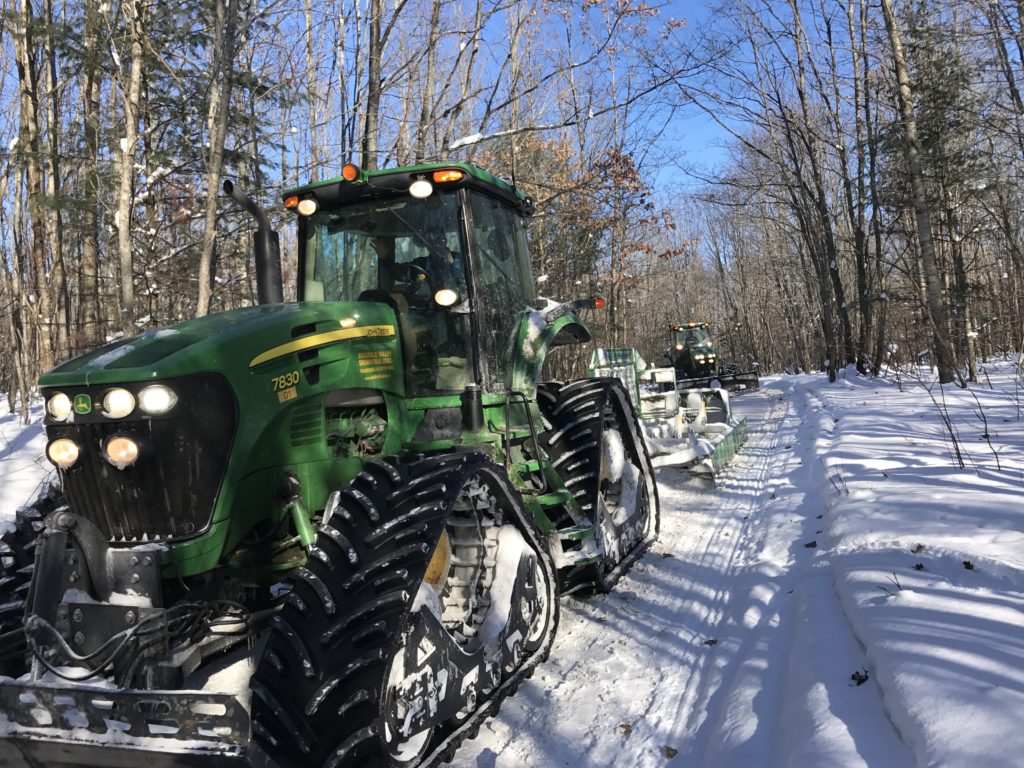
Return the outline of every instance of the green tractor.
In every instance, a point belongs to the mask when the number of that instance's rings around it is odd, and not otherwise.
[[[717,356],[711,341],[709,322],[698,323],[691,322],[684,325],[673,326],[670,333],[670,345],[668,356],[677,373],[677,380],[711,378],[717,371]]]
[[[669,333],[670,346],[665,355],[675,369],[677,389],[681,392],[704,388],[720,388],[730,391],[755,390],[759,388],[759,379],[756,363],[749,371],[741,371],[738,365],[721,361],[713,345],[709,322],[689,322],[684,324],[672,326]]]
[[[596,300],[538,305],[528,258],[525,222],[534,204],[511,185],[471,165],[441,164],[365,172],[349,164],[341,177],[286,192],[283,203],[297,217],[299,302],[283,303],[277,237],[260,207],[228,184],[225,190],[256,217],[255,251],[260,304],[124,339],[61,365],[42,377],[48,456],[60,478],[0,537],[0,765],[252,765],[405,768],[438,764],[449,757],[548,655],[556,630],[560,592],[609,588],[658,534],[658,503],[651,463],[628,395],[617,380],[539,381],[550,348],[591,339],[579,315]]]

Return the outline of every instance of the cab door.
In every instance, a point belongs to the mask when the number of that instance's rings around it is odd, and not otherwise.
[[[481,360],[487,391],[504,392],[509,390],[516,353],[515,346],[523,312],[531,308],[535,300],[534,285],[529,260],[525,221],[519,213],[498,199],[476,192],[468,192],[468,228],[474,254],[477,291],[475,307],[481,344]]]

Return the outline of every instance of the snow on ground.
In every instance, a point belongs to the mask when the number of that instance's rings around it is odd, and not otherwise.
[[[715,489],[670,467],[658,471],[663,516],[661,539],[608,596],[562,599],[562,619],[551,657],[455,757],[455,768],[523,768],[675,765],[712,768],[760,766],[1021,766],[1024,698],[1024,508],[1019,502],[1024,481],[1024,392],[1009,365],[993,365],[971,391],[848,375],[833,384],[816,375],[765,378],[762,391],[733,399],[750,424],[750,441]],[[9,416],[0,418],[0,518],[32,497],[47,471],[39,425],[24,430]]]
[[[53,478],[52,466],[45,457],[45,440],[41,424],[43,413],[42,403],[38,403],[30,409],[31,424],[27,427],[20,424],[19,416],[15,413],[0,414],[0,530],[6,530],[7,521],[12,519],[17,508],[34,501],[44,483]]]

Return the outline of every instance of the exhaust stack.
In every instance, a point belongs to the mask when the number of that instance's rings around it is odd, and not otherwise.
[[[258,304],[283,303],[283,290],[278,233],[272,229],[268,215],[253,199],[234,187],[232,180],[225,179],[223,183],[223,191],[249,213],[257,223],[257,228],[253,236],[253,246],[256,269]]]

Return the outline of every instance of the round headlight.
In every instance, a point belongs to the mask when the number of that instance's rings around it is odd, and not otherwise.
[[[174,407],[177,401],[177,395],[169,387],[160,384],[147,386],[138,393],[138,403],[141,410],[150,415],[160,415],[168,412]]]
[[[66,421],[70,416],[72,409],[72,403],[69,397],[65,393],[59,392],[53,395],[47,402],[46,408],[51,417],[59,421]]]
[[[108,462],[121,471],[136,462],[140,453],[140,448],[137,442],[130,438],[122,435],[116,435],[109,438],[104,445],[104,454]]]
[[[108,391],[103,397],[103,407],[104,415],[113,418],[121,418],[130,414],[135,409],[135,398],[128,390],[120,388],[116,388]]]
[[[409,194],[415,198],[420,199],[424,199],[430,196],[433,191],[433,185],[428,181],[424,179],[420,179],[413,181],[409,188]]]
[[[680,351],[684,348],[682,344],[678,344],[678,342],[675,346],[676,351]]]
[[[318,207],[317,200],[310,198],[300,199],[298,203],[297,208],[298,213],[304,216],[309,216],[316,212]]]
[[[68,438],[58,438],[50,443],[47,448],[47,456],[54,465],[61,469],[67,469],[74,465],[78,459],[80,451],[79,446],[72,440]]]
[[[437,291],[434,296],[434,301],[440,306],[445,307],[449,307],[455,304],[458,300],[458,294],[454,289],[444,288]]]

